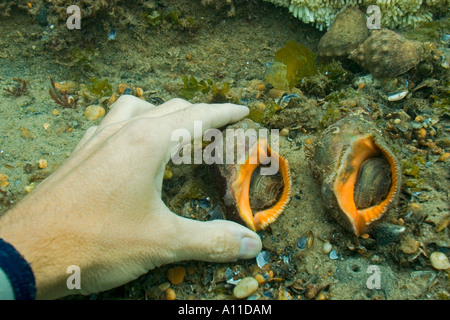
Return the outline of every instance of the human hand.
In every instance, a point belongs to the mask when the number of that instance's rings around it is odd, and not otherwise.
[[[126,283],[160,265],[186,260],[198,260],[216,262],[223,262],[255,257],[261,249],[261,241],[258,235],[247,228],[234,222],[217,220],[204,222],[183,218],[170,211],[160,198],[165,166],[178,142],[171,141],[171,133],[180,127],[189,130],[194,139],[194,121],[202,121],[203,131],[237,121],[249,114],[246,107],[230,104],[192,104],[180,99],[173,99],[157,107],[133,96],[121,96],[99,126],[89,128],[69,159],[17,205],[0,218],[0,237],[14,246],[30,264],[36,279],[37,298],[56,298],[75,293],[66,286],[68,265],[78,265],[81,271],[81,289],[75,292],[85,294],[107,290]]]

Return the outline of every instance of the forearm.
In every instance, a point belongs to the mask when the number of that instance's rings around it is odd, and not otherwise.
[[[61,224],[56,218],[49,226],[48,214],[44,214],[51,210],[55,210],[55,208],[47,205],[44,206],[42,201],[38,201],[33,194],[19,203],[13,208],[0,217],[0,238],[9,243],[19,252],[30,265],[36,281],[37,295],[37,299],[49,299],[61,297],[70,293],[65,282],[68,276],[66,273],[67,263],[66,258],[69,254],[70,250],[75,250],[66,245],[68,242],[63,233]]]

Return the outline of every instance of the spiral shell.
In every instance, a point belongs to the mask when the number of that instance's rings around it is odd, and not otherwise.
[[[372,223],[383,217],[396,202],[400,193],[401,179],[401,170],[399,162],[382,137],[381,133],[370,120],[365,118],[361,115],[352,114],[339,121],[324,131],[316,150],[313,169],[321,184],[322,196],[325,206],[333,217],[344,227],[359,236],[367,231]]]
[[[351,52],[349,58],[357,62],[362,67],[369,71],[375,78],[392,78],[402,74],[408,71],[414,67],[422,60],[424,52],[424,45],[419,41],[408,40],[398,33],[385,29],[371,31],[372,33],[358,48]]]
[[[320,56],[331,57],[337,57],[346,56],[358,47],[362,43],[366,40],[369,35],[369,30],[366,25],[366,16],[356,7],[346,7],[337,15],[331,28],[324,35],[320,40],[318,47],[318,52]]]
[[[244,222],[252,231],[260,231],[276,220],[283,211],[290,199],[291,185],[291,180],[289,166],[287,160],[270,148],[267,138],[255,136],[262,127],[247,118],[235,124],[227,127],[224,136],[230,128],[234,131],[235,137],[236,150],[246,150],[242,159],[238,154],[233,164],[218,164],[216,167],[218,187],[222,194],[228,217],[240,222]],[[267,159],[278,162],[278,172],[273,175],[262,175],[260,171],[263,166],[262,162]],[[230,143],[229,139],[225,136],[224,141]],[[248,133],[254,137],[248,139]]]

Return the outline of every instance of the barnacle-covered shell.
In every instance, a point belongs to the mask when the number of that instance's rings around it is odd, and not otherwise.
[[[424,52],[424,45],[420,42],[406,39],[401,35],[391,30],[383,29],[371,31],[372,33],[358,48],[351,52],[349,58],[357,62],[362,67],[369,71],[375,78],[391,78],[402,74],[414,67],[422,60]]]
[[[261,137],[257,134],[262,127],[249,119],[244,119],[226,128],[224,132],[224,144],[230,143],[229,137],[225,136],[232,130],[234,134],[234,151],[245,150],[245,154],[236,155],[233,163],[218,164],[216,167],[218,187],[222,194],[228,217],[238,221],[243,221],[251,230],[258,231],[264,229],[278,217],[283,211],[290,199],[291,185],[291,180],[289,166],[287,160],[285,159],[269,146],[269,137]],[[270,159],[270,166],[274,160],[278,163],[278,170],[272,175],[262,175],[260,171],[265,166],[269,166],[266,160]],[[229,146],[224,145],[224,155],[225,155]]]
[[[401,184],[401,170],[399,162],[384,140],[379,130],[369,119],[357,114],[351,114],[328,128],[323,133],[319,143],[316,147],[316,151],[313,169],[321,184],[321,191],[324,204],[332,216],[344,227],[359,236],[367,232],[372,223],[380,219],[394,205],[398,198]]]
[[[318,52],[320,56],[331,57],[339,57],[346,56],[358,47],[362,43],[366,40],[369,35],[369,30],[366,25],[366,16],[356,7],[352,7],[350,6],[343,9],[336,17],[333,24],[320,40],[318,47]]]

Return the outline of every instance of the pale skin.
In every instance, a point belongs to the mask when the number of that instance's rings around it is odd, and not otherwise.
[[[14,246],[30,264],[35,276],[38,299],[53,299],[76,293],[87,294],[103,291],[122,285],[158,266],[179,261],[196,260],[215,262],[225,262],[255,257],[261,251],[261,241],[258,235],[242,225],[230,221],[218,220],[203,222],[184,218],[170,211],[161,199],[164,169],[177,142],[171,140],[171,133],[178,128],[188,129],[194,139],[194,121],[202,121],[203,130],[220,127],[239,120],[248,114],[248,107],[231,104],[193,104],[180,99],[173,99],[158,107],[132,96],[121,96],[99,126],[90,127],[65,163],[21,201],[0,218],[0,237]],[[81,290],[68,290],[66,283],[68,277],[67,266],[78,265],[81,271]]]

